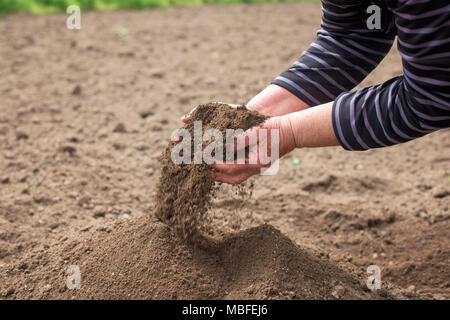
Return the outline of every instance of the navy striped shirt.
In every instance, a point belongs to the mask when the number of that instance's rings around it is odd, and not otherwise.
[[[276,78],[273,83],[285,88],[311,106],[326,103],[334,100],[332,117],[334,131],[341,145],[348,150],[364,150],[372,148],[383,147],[405,142],[439,129],[450,127],[450,2],[446,0],[379,0],[375,1],[323,0],[322,5],[323,16],[321,26],[316,39],[293,66]],[[350,92],[359,83],[380,63],[392,46],[395,36],[403,65],[403,75],[389,80],[382,84]],[[367,27],[367,8],[374,3],[381,8],[381,28],[372,30]]]

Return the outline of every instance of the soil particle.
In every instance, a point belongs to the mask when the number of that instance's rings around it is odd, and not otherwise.
[[[106,213],[106,209],[102,206],[96,206],[93,211],[93,217],[95,218],[104,217]]]
[[[113,132],[118,133],[126,133],[127,131],[125,125],[123,123],[119,123],[114,127]]]
[[[138,107],[137,109],[137,113],[141,116],[140,117],[144,119],[150,116],[153,116],[154,114],[150,107]]]
[[[10,178],[8,177],[4,177],[0,178],[0,183],[3,184],[9,184],[10,182]]]
[[[19,140],[27,140],[29,138],[28,134],[22,131],[17,131],[16,134],[16,139]]]
[[[77,85],[77,87],[76,85],[72,91],[72,94],[75,95],[81,95],[82,91],[82,87],[79,85]]]
[[[71,156],[75,155],[77,149],[73,146],[67,145],[63,145],[65,146],[61,146],[58,150],[60,152],[69,154]]]

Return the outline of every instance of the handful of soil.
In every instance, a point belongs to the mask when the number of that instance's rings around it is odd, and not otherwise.
[[[194,154],[194,121],[202,121],[202,134],[209,129],[217,129],[223,134],[223,146],[225,146],[226,130],[231,129],[235,130],[239,129],[246,130],[265,121],[267,117],[256,112],[248,110],[244,105],[234,108],[226,104],[216,103],[211,103],[198,106],[192,114],[190,120],[182,127],[190,133],[191,143],[191,163],[175,164],[172,160],[171,153],[177,142],[171,141],[163,153],[160,159],[161,174],[158,182],[155,202],[156,206],[155,216],[173,228],[186,240],[191,240],[200,234],[201,227],[205,227],[207,219],[207,213],[217,189],[212,176],[214,169],[203,161],[199,164],[195,164],[193,160]],[[202,152],[206,146],[203,142]]]

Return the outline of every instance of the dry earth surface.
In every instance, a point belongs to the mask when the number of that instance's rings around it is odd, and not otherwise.
[[[252,178],[253,194],[241,194],[240,189],[223,186],[211,212],[216,233],[206,249],[187,246],[153,216],[155,187],[159,174],[158,158],[167,144],[172,130],[180,126],[179,116],[198,104],[214,101],[242,103],[248,100],[295,60],[314,38],[320,21],[320,5],[311,3],[292,4],[228,5],[143,11],[83,12],[81,31],[68,30],[65,26],[66,15],[38,16],[11,15],[0,19],[0,255],[0,297],[8,299],[133,298],[282,298],[450,298],[449,268],[450,246],[450,130],[443,130],[404,145],[364,152],[348,152],[340,148],[307,149],[297,150],[282,160],[278,176]],[[362,84],[376,84],[401,73],[401,62],[395,46],[379,67]],[[381,267],[382,290],[373,295],[365,288],[366,270],[371,263]],[[69,265],[79,265],[82,275],[81,290],[66,289],[66,270]]]

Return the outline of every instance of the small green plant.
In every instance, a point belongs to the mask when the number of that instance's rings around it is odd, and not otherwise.
[[[128,30],[124,27],[120,27],[118,30],[118,35],[120,36],[124,36],[128,34]]]

